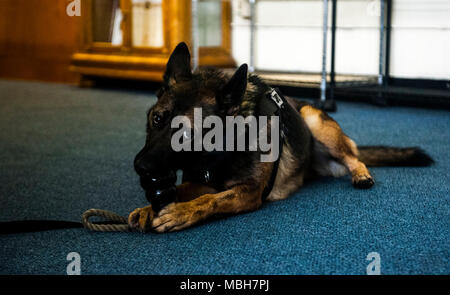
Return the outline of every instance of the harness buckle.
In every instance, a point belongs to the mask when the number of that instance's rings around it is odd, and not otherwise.
[[[206,170],[204,176],[205,181],[208,183],[209,183],[210,179],[210,174],[208,170]]]
[[[277,89],[272,89],[271,94],[270,92],[270,97],[272,100],[273,101],[277,104],[278,108],[280,108],[281,109],[283,105],[283,101],[282,99],[276,90]]]

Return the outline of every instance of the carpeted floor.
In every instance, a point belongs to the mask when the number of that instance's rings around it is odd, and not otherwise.
[[[340,102],[338,113],[331,115],[339,121],[346,133],[360,144],[379,144],[405,146],[422,146],[437,162],[430,168],[372,168],[376,183],[374,189],[363,191],[353,189],[348,178],[322,180],[309,184],[285,201],[265,204],[259,211],[208,223],[185,231],[170,234],[94,233],[79,229],[0,236],[0,274],[66,274],[68,252],[78,252],[81,256],[81,270],[83,274],[366,274],[368,252],[379,252],[381,259],[381,274],[450,274],[450,222],[449,169],[450,117],[447,111],[400,108],[379,108],[374,106]],[[77,88],[73,86],[23,82],[0,81],[0,221],[27,219],[60,219],[78,221],[83,211],[90,208],[110,209],[126,216],[134,208],[147,205],[133,169],[132,160],[144,141],[145,111],[156,101],[152,93]]]

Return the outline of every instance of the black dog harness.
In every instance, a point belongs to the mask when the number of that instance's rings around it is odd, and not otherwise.
[[[286,100],[281,93],[279,89],[275,88],[276,89],[271,88],[271,90],[268,94],[269,99],[270,99],[274,102],[276,107],[274,110],[273,115],[279,117],[279,153],[278,158],[275,162],[271,173],[271,177],[269,181],[268,185],[264,190],[262,196],[263,202],[268,197],[272,190],[275,182],[278,171],[280,161],[282,156],[285,136],[286,136],[287,130],[282,118],[282,114],[287,106]]]
[[[277,116],[279,119],[279,154],[277,159],[274,164],[269,182],[262,195],[262,200],[266,199],[272,190],[273,188],[278,170],[279,164],[283,150],[284,140],[287,133],[287,128],[283,121],[283,114],[288,106],[288,104],[285,98],[277,88],[270,88],[266,95],[268,101],[267,105],[268,111],[264,112],[266,116]],[[218,185],[223,178],[220,167],[225,163],[231,159],[231,152],[207,152],[202,157],[205,164],[206,168],[201,167],[194,167],[189,173],[189,179],[183,179],[183,181],[197,181],[214,185]]]

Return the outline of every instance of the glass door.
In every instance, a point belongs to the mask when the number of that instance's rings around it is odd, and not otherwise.
[[[87,38],[86,43],[90,49],[106,51],[120,51],[124,39],[122,27],[124,16],[121,8],[121,0],[85,0],[83,3],[83,9],[88,21],[85,24],[85,29]]]
[[[221,46],[222,42],[222,5],[221,1],[213,0],[200,0],[198,3],[198,19],[199,41],[199,46],[204,47],[217,47]]]
[[[200,65],[210,66],[234,67],[235,63],[231,55],[231,0],[198,0],[198,17],[199,61]]]
[[[162,0],[131,0],[132,22],[132,47],[139,47],[160,48],[164,46],[163,25],[163,17]]]

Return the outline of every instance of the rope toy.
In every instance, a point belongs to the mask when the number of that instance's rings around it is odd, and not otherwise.
[[[170,171],[166,176],[157,178],[148,176],[144,177],[141,177],[141,184],[146,192],[146,197],[152,205],[152,210],[156,213],[160,211],[165,206],[175,201],[176,195],[176,188],[175,183],[177,178],[174,171]],[[128,225],[128,219],[110,211],[98,209],[89,209],[82,214],[82,222],[83,227],[92,231],[107,232],[129,232],[133,230]],[[89,217],[100,217],[106,220],[104,222],[94,223],[89,222]]]
[[[89,209],[82,214],[82,223],[83,227],[92,231],[107,232],[128,232],[132,230],[128,227],[128,222],[126,218],[115,213],[107,210],[95,209]],[[89,217],[101,217],[105,219],[107,223],[96,224],[89,221]]]

